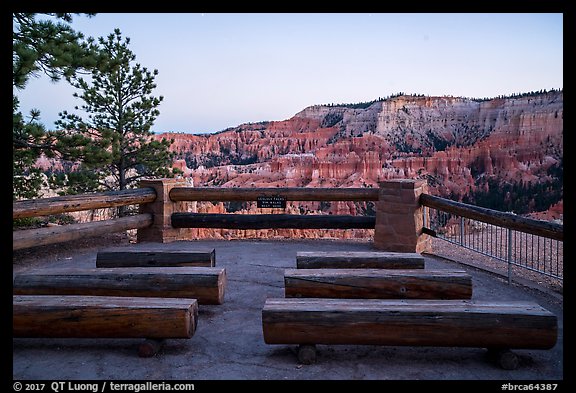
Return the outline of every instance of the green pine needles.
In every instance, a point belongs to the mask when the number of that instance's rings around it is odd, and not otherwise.
[[[135,62],[137,57],[129,48],[130,38],[123,38],[119,28],[106,37],[85,39],[82,34],[71,29],[65,22],[71,23],[72,14],[47,14],[48,18],[37,20],[37,14],[13,14],[13,179],[13,199],[38,198],[41,187],[46,186],[59,189],[61,194],[74,194],[98,191],[121,190],[135,187],[139,179],[146,177],[171,177],[180,171],[171,168],[174,155],[169,150],[172,140],[156,140],[150,130],[160,112],[158,108],[164,97],[152,95],[158,70],[151,71]],[[54,81],[66,80],[78,91],[73,95],[83,102],[72,111],[63,110],[56,124],[57,130],[47,130],[39,121],[40,113],[34,109],[27,118],[20,112],[16,91],[24,89],[30,78],[45,74]],[[44,173],[35,166],[36,160],[42,156],[59,159],[65,169]],[[124,216],[125,210],[120,209],[119,214]]]
[[[45,75],[55,82],[79,72],[84,72],[93,67],[97,67],[101,60],[95,50],[93,39],[83,40],[84,36],[66,24],[72,22],[72,14],[45,14],[43,19],[38,19],[38,15],[33,13],[13,13],[13,199],[29,199],[38,197],[41,187],[47,185],[46,179],[41,170],[33,166],[42,153],[49,157],[55,156],[54,139],[40,122],[40,111],[32,110],[29,116],[24,116],[19,110],[19,101],[16,95],[16,91],[24,89],[30,78]]]
[[[163,96],[155,97],[152,92],[156,86],[154,80],[159,71],[151,71],[135,62],[136,56],[128,47],[130,38],[123,39],[120,31],[116,29],[114,33],[99,39],[99,52],[108,59],[104,66],[93,70],[90,82],[78,76],[67,78],[72,85],[80,91],[73,95],[83,101],[83,105],[75,108],[84,112],[89,116],[82,116],[64,111],[59,114],[60,118],[55,124],[62,129],[57,138],[60,151],[65,151],[69,156],[81,162],[75,177],[68,175],[66,183],[60,177],[60,184],[73,189],[74,184],[86,180],[104,190],[121,190],[134,187],[137,181],[143,177],[170,177],[174,175],[171,166],[173,155],[168,149],[173,140],[155,140],[150,129],[159,113],[158,107],[163,100]],[[86,176],[78,176],[84,172]]]

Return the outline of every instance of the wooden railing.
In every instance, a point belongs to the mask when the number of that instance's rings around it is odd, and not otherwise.
[[[13,202],[13,219],[43,216],[71,212],[154,202],[156,198],[156,191],[150,187],[137,189],[109,192],[27,200]],[[144,228],[152,225],[153,219],[152,214],[138,214],[138,215],[106,220],[52,227],[45,227],[36,229],[18,230],[13,232],[13,250],[23,249],[35,246],[51,244],[80,239],[88,237],[134,229]]]
[[[172,226],[176,228],[212,228],[235,229],[337,229],[375,229],[375,216],[327,215],[256,214],[220,214],[190,213],[176,212],[171,215]],[[270,197],[279,196],[287,201],[378,201],[378,189],[366,188],[197,188],[175,187],[169,193],[170,199],[174,201],[254,201],[261,197]]]
[[[419,199],[421,205],[440,210],[460,216],[480,221],[505,228],[548,238],[556,240],[563,241],[563,225],[552,222],[531,219],[513,214],[462,203],[439,197],[426,194],[422,194]]]
[[[378,201],[378,188],[200,188],[174,187],[170,192],[170,199],[174,201],[254,201],[261,196],[281,196],[285,198],[289,201]]]
[[[16,201],[13,202],[13,219],[42,216],[71,212],[87,210],[153,202],[156,198],[156,194],[153,188],[141,188],[136,189],[99,193],[75,195],[28,200]]]
[[[375,216],[324,215],[302,215],[280,214],[225,214],[181,213],[172,213],[172,226],[176,228],[212,228],[235,229],[375,229]]]
[[[375,188],[197,188],[175,186],[166,190],[164,196],[158,197],[158,189],[147,187],[130,190],[39,199],[13,202],[13,219],[57,214],[78,211],[137,204],[147,209],[158,203],[173,204],[166,212],[161,207],[153,208],[148,213],[109,220],[25,230],[13,231],[13,250],[73,240],[113,232],[154,227],[161,232],[164,228],[207,228],[252,229],[277,228],[304,229],[375,229],[377,218],[374,216],[262,214],[203,214],[178,211],[177,203],[188,201],[253,201],[261,197],[279,196],[286,201],[349,201],[362,202],[379,201],[379,189]],[[416,206],[426,206],[502,227],[563,241],[563,225],[525,218],[511,214],[461,203],[423,193],[416,200]],[[412,196],[414,194],[399,183],[397,187]],[[408,201],[408,212],[415,203]],[[398,205],[393,196],[391,204]],[[380,205],[390,203],[380,201]]]

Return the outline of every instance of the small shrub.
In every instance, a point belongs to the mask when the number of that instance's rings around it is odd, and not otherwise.
[[[36,217],[24,217],[26,218],[21,218],[13,219],[13,230],[16,229],[28,229],[37,228],[41,226],[42,225],[42,221],[40,218]]]

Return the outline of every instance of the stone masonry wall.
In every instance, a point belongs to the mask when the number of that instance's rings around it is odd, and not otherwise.
[[[374,247],[380,250],[394,252],[414,252],[419,253],[431,251],[431,240],[428,234],[422,234],[423,222],[423,208],[419,203],[419,195],[428,191],[428,186],[425,181],[408,179],[397,179],[380,182],[379,199],[376,203],[376,222],[374,238]]]
[[[155,189],[157,196],[154,202],[140,205],[140,213],[152,213],[154,220],[152,226],[138,230],[137,237],[137,242],[155,242],[166,243],[179,240],[191,240],[192,230],[189,228],[173,228],[171,224],[171,214],[174,212],[187,212],[189,202],[184,201],[174,202],[169,198],[169,192],[174,187],[188,187],[186,180],[169,178],[171,179],[160,179],[142,180],[139,187],[151,187]]]

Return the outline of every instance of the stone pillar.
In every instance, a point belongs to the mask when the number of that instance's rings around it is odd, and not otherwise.
[[[419,253],[431,251],[431,240],[429,235],[422,233],[423,223],[423,207],[419,203],[419,195],[428,191],[427,182],[423,180],[401,179],[395,179],[380,182],[379,199],[376,203],[376,221],[374,237],[374,247],[382,251]]]
[[[170,190],[174,187],[187,187],[188,185],[184,179],[164,178],[162,179],[153,179],[141,180],[139,184],[141,188],[148,187],[154,188],[157,196],[154,202],[146,204],[140,204],[140,213],[149,213],[153,215],[154,220],[152,225],[148,228],[138,229],[137,236],[137,242],[155,242],[166,243],[179,240],[191,240],[191,228],[173,228],[171,224],[171,214],[174,212],[187,212],[189,202],[183,201],[173,202],[169,197]]]

